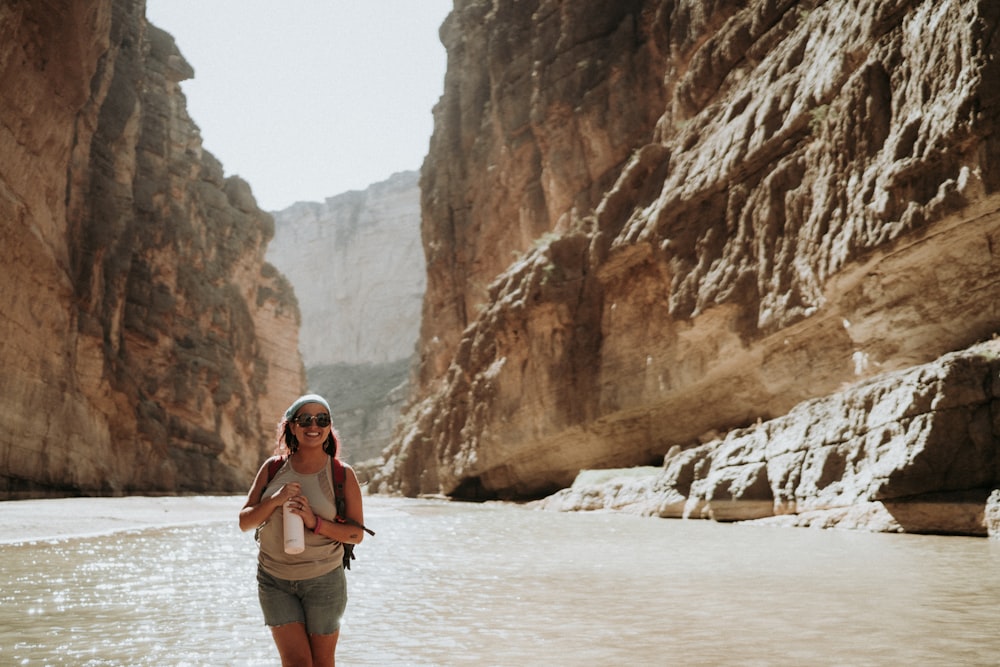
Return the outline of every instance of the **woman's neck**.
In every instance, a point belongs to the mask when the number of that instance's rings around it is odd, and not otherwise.
[[[295,471],[304,474],[311,474],[319,471],[327,464],[328,456],[324,450],[320,448],[316,449],[305,449],[301,448],[291,454],[291,462]]]

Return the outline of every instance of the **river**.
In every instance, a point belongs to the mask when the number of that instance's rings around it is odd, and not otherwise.
[[[348,574],[350,599],[337,652],[340,666],[708,665],[773,666],[1000,665],[1000,542],[972,538],[901,535],[730,525],[598,513],[560,514],[504,504],[464,504],[445,501],[368,497],[365,521],[378,532],[357,548],[358,559]],[[254,583],[255,549],[252,534],[239,532],[234,518],[243,498],[218,498],[225,511],[178,525],[150,526],[101,534],[17,542],[17,534],[5,534],[0,549],[0,665],[149,666],[231,666],[278,665],[276,652],[259,613]],[[85,507],[78,498],[47,502],[53,515],[72,516]],[[0,503],[0,517],[18,510],[18,502]]]

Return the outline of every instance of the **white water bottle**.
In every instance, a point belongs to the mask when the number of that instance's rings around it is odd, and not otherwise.
[[[298,554],[303,552],[305,548],[304,533],[304,524],[301,516],[291,512],[291,503],[288,501],[283,504],[283,527],[284,551],[288,554]]]

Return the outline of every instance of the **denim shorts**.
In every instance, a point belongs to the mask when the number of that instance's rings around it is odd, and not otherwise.
[[[346,578],[344,568],[338,567],[329,573],[311,579],[301,580],[287,580],[273,577],[258,566],[257,576],[259,600],[266,625],[271,627],[294,623],[304,623],[308,634],[328,635],[338,632],[347,602]]]

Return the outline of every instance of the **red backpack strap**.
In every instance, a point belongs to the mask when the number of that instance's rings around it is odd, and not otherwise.
[[[342,461],[331,456],[331,464],[333,471],[333,477],[335,496],[335,502],[337,513],[336,521],[340,523],[347,523],[353,525],[362,529],[369,534],[374,536],[375,532],[363,525],[352,520],[347,517],[346,508],[346,495],[344,491],[344,483],[346,479],[346,469]]]
[[[266,467],[266,478],[262,489],[261,490],[261,501],[263,496],[263,492],[287,458],[286,456],[281,456],[275,455],[267,460],[265,463]],[[260,531],[262,526],[258,526],[255,532],[255,539],[259,540]]]
[[[277,455],[270,458],[267,462],[267,474],[264,487],[272,480],[275,475],[285,461],[287,457],[283,456],[277,456]]]
[[[334,488],[336,515],[335,520],[339,523],[344,523],[347,521],[346,512],[346,500],[344,490],[344,482],[346,478],[346,471],[341,461],[335,457],[330,457],[331,463]],[[355,545],[348,543],[343,543],[343,566],[345,570],[350,570],[352,560],[357,559],[353,552]]]
[[[344,490],[344,484],[346,477],[346,471],[342,461],[335,457],[331,457],[332,474],[335,494],[335,502],[338,522],[346,517],[346,500]]]

